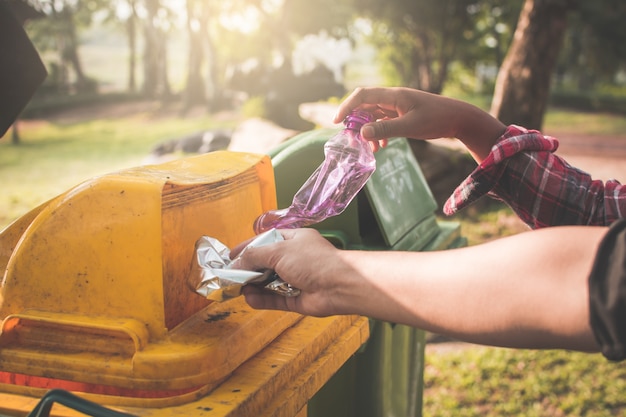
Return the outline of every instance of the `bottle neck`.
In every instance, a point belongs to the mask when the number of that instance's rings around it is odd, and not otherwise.
[[[345,128],[351,130],[355,131],[359,131],[364,124],[374,121],[374,117],[370,113],[362,111],[357,110],[350,113],[344,120]]]

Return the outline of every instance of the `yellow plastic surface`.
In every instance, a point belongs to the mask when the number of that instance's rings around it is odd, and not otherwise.
[[[369,335],[368,318],[353,316],[334,316],[326,318],[305,317],[280,335],[264,349],[239,367],[210,393],[185,404],[160,408],[143,408],[123,406],[112,406],[111,408],[139,416],[150,417],[166,416],[173,417],[204,416],[237,417],[283,417],[306,416],[306,403],[320,389],[345,361],[351,357],[367,339]],[[21,416],[35,407],[38,399],[26,396],[0,393],[0,414]],[[55,405],[55,417],[78,417],[84,414]],[[106,398],[80,394],[87,398],[103,404]],[[43,395],[43,391],[34,391],[32,396]]]
[[[213,236],[230,247],[254,235],[251,224],[259,214],[276,206],[273,172],[268,156],[222,151],[159,165],[135,168],[89,180],[28,213],[0,233],[0,269],[5,272],[0,291],[0,370],[1,392],[19,394],[40,393],[51,386],[105,395],[107,403],[152,407],[160,407],[188,402],[213,389],[240,365],[300,319],[296,314],[251,310],[240,298],[215,306],[187,288],[186,280],[194,253],[194,242],[202,235]]]
[[[151,336],[160,336],[197,310],[201,303],[190,297],[184,281],[189,268],[194,242],[203,234],[216,237],[229,246],[253,235],[252,224],[258,213],[276,205],[271,166],[268,157],[234,152],[216,152],[198,157],[185,159],[156,166],[140,167],[93,179],[78,186],[30,213],[6,229],[0,236],[0,252],[4,261],[0,268],[6,267],[1,294],[0,318],[30,308],[47,311],[57,311],[59,301],[63,312],[112,317],[134,317],[147,324]],[[93,303],[95,294],[103,301]]]

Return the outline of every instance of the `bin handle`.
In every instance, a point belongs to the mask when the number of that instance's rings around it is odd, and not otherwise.
[[[32,310],[28,310],[22,313],[11,314],[6,317],[2,322],[0,326],[0,346],[5,345],[10,332],[19,322],[28,323],[39,323],[44,326],[53,326],[59,329],[79,329],[112,335],[118,335],[128,338],[133,344],[135,352],[141,351],[148,343],[150,337],[145,325],[134,319],[111,319],[91,317],[84,317],[60,313],[42,312]]]

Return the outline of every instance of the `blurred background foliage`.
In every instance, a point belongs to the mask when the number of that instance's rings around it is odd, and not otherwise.
[[[166,139],[206,129],[233,129],[240,120],[234,113],[266,118],[288,129],[308,128],[297,112],[298,104],[313,101],[336,102],[355,87],[365,85],[407,86],[462,98],[516,122],[530,120],[528,127],[541,127],[547,104],[560,109],[548,115],[546,129],[562,126],[584,134],[623,134],[626,103],[626,1],[615,0],[249,0],[0,0],[31,7],[22,19],[50,74],[21,117],[37,119],[26,128],[27,139],[21,142],[13,129],[13,142],[0,141],[0,180],[3,184],[3,197],[0,201],[0,227],[88,177],[144,163],[150,148]],[[609,363],[598,356],[559,351],[525,351],[484,348],[429,352],[425,380],[424,415],[625,416],[624,366]],[[464,234],[472,245],[520,231],[521,224],[511,211],[491,199],[482,206],[474,205],[460,215]],[[93,104],[122,104],[116,112],[104,111],[97,120],[81,111]],[[178,116],[167,110],[171,104],[182,112]],[[54,119],[54,111],[73,109]]]
[[[9,0],[29,4],[39,15],[24,25],[48,66],[49,75],[30,111],[48,101],[59,107],[59,97],[99,97],[113,93],[122,96],[154,98],[165,101],[179,100],[185,110],[200,105],[211,111],[235,107],[252,98],[262,99],[267,117],[286,127],[297,128],[302,124],[289,110],[304,102],[340,97],[356,86],[373,84],[407,86],[438,93],[452,89],[493,97],[492,114],[540,129],[548,100],[589,109],[626,111],[622,99],[626,83],[626,26],[620,23],[626,18],[626,3],[620,0],[397,0],[391,3],[380,0],[229,0]],[[532,75],[526,81],[517,72]],[[493,95],[499,82],[501,93]]]

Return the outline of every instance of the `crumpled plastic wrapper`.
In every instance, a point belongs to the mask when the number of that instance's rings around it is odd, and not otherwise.
[[[294,288],[284,281],[272,270],[258,271],[241,270],[233,267],[248,248],[257,247],[284,240],[282,236],[276,229],[272,229],[259,235],[248,244],[235,259],[230,260],[230,249],[218,240],[212,237],[204,236],[197,241],[195,247],[195,254],[191,269],[190,275],[187,281],[192,290],[198,294],[210,300],[220,302],[239,296],[244,285],[252,284],[261,286],[269,291],[275,292],[287,297],[292,297],[300,294],[300,290]]]

